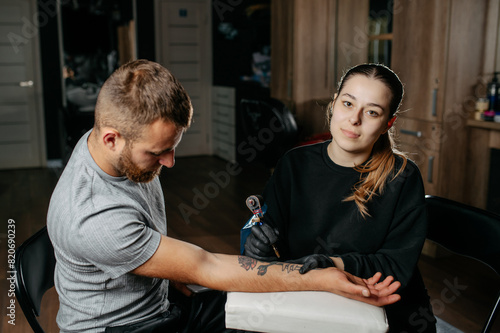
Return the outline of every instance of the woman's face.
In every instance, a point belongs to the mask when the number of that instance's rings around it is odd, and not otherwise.
[[[389,107],[392,98],[392,94],[388,87],[381,81],[358,74],[349,78],[344,84],[341,91],[335,97],[332,114],[330,129],[332,136],[332,141],[328,148],[329,155],[332,160],[339,165],[351,167],[364,162],[369,158],[373,147],[378,138],[389,129],[388,122],[390,112]]]

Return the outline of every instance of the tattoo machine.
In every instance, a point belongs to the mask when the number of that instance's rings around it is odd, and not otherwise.
[[[246,204],[247,206],[253,214],[253,215],[249,222],[253,225],[262,225],[263,223],[264,215],[266,206],[262,204],[264,202],[263,198],[259,195],[250,195],[246,200]],[[271,245],[277,257],[280,258],[279,252],[275,244],[271,244]]]
[[[264,213],[263,212],[261,202],[263,202],[263,200],[261,196],[257,195],[250,195],[246,200],[246,204],[247,206],[253,214],[252,219],[250,220],[256,224],[262,225],[262,221]]]

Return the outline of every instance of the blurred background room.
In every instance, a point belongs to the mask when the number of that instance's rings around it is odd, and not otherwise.
[[[500,72],[500,0],[92,0],[0,0],[0,258],[0,308],[8,306],[7,225],[9,219],[15,221],[17,246],[44,225],[51,193],[78,139],[93,126],[93,111],[101,85],[114,70],[128,61],[141,58],[157,61],[173,72],[189,93],[194,107],[194,121],[176,151],[176,166],[161,173],[167,209],[168,235],[196,244],[210,251],[239,254],[240,230],[250,216],[245,200],[250,194],[260,194],[280,157],[289,149],[301,145],[330,139],[324,112],[345,69],[362,62],[385,63],[398,74],[405,86],[402,114],[395,124],[399,146],[420,168],[427,194],[440,196],[500,214],[500,101],[495,72]],[[499,291],[500,277],[471,261],[459,258],[431,242],[426,242],[419,264],[437,316],[449,325],[450,332],[480,332]],[[56,293],[51,289],[44,299],[41,321],[48,332],[58,331],[54,320],[58,306]],[[31,331],[19,308],[15,326],[8,324],[4,310],[0,311],[0,331],[5,332],[26,332]],[[445,286],[451,280],[466,288],[451,290]],[[492,331],[500,332],[499,323]]]

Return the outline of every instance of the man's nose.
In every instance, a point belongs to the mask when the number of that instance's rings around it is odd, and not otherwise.
[[[168,168],[172,168],[175,164],[175,152],[174,150],[167,152],[166,152],[160,156],[159,163],[164,166]]]

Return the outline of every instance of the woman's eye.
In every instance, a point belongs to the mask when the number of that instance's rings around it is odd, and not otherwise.
[[[373,117],[377,117],[379,114],[375,111],[370,110],[366,112],[369,113],[367,114]]]
[[[343,102],[344,106],[349,107],[353,106],[352,105],[352,103],[348,101],[345,101]]]

